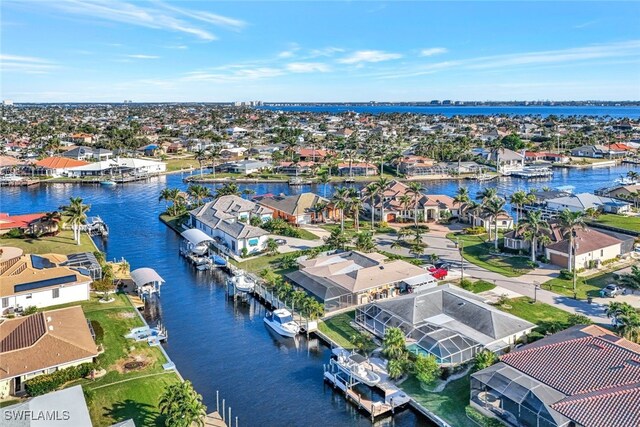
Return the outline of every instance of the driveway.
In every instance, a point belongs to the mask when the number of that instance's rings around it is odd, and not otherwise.
[[[279,253],[285,253],[292,252],[307,249],[314,248],[322,245],[325,242],[321,239],[313,240],[309,240],[290,237],[278,236],[274,235],[270,235],[271,238],[276,239],[284,239],[287,243],[284,245],[279,246]]]

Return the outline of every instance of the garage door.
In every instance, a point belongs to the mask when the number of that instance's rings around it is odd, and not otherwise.
[[[563,268],[567,268],[568,264],[568,258],[567,256],[553,253],[550,253],[550,260],[551,264],[553,264],[559,266]]]

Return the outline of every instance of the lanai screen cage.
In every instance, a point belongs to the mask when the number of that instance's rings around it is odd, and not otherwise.
[[[565,424],[570,420],[548,407],[554,403],[563,399],[565,395],[502,363],[499,363],[488,368],[473,374],[471,378],[471,401],[485,410],[491,412],[500,418],[514,425],[529,427],[552,427]]]
[[[90,277],[94,280],[99,280],[102,276],[102,268],[100,264],[97,260],[94,254],[89,252],[82,253],[78,253],[72,254],[67,255],[67,260],[60,265],[71,267],[82,268],[89,272]]]
[[[381,308],[374,304],[370,304],[356,309],[356,322],[378,336],[383,338],[386,328],[393,327],[401,329],[407,338],[407,349],[416,354],[433,355],[439,364],[446,365],[457,365],[471,360],[482,348],[481,344],[450,329],[428,323],[424,323],[416,327],[396,314]]]

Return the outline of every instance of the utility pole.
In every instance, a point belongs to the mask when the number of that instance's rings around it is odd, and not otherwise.
[[[571,247],[572,257],[571,261],[572,263],[572,267],[573,279],[572,277],[573,285],[573,291],[574,299],[577,299],[577,280],[576,263],[575,259],[576,257],[576,253],[577,245],[576,240],[577,234],[575,230],[571,231],[573,237],[572,248]]]

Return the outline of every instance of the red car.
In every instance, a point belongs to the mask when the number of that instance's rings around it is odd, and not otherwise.
[[[437,268],[434,267],[429,269],[430,274],[435,278],[439,280],[445,279],[448,273],[447,269]]]

